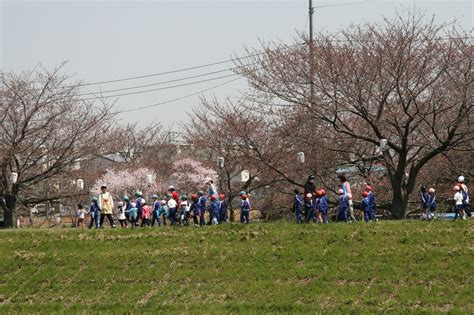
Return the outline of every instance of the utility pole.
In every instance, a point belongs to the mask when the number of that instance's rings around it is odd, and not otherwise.
[[[313,105],[314,99],[314,69],[313,65],[314,53],[314,48],[313,27],[313,15],[314,11],[313,2],[312,0],[309,0],[309,12],[308,10],[309,16],[309,75],[310,93],[310,97],[308,106],[310,107]]]

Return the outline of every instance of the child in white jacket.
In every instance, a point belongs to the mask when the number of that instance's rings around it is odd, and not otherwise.
[[[465,219],[463,207],[463,196],[458,185],[457,185],[453,187],[453,191],[455,191],[454,198],[455,207],[454,205],[455,215],[454,220],[457,220],[458,215],[460,215],[461,219]]]
[[[116,214],[119,222],[122,228],[126,228],[127,226],[127,222],[125,212],[125,206],[123,202],[118,202],[118,206],[116,210]]]

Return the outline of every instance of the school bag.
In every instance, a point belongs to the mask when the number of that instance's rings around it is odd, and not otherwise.
[[[467,205],[468,204],[467,199],[468,201],[468,196],[467,192],[463,189],[461,189],[462,199],[463,205]]]

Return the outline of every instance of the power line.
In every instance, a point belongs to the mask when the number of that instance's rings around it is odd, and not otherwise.
[[[80,94],[77,96],[96,95],[102,93],[109,93],[113,92],[129,90],[146,87],[166,84],[167,83],[177,82],[186,80],[194,78],[202,77],[210,75],[234,70],[242,67],[251,65],[258,64],[258,62],[254,62],[246,65],[242,65],[237,67],[225,69],[220,70],[192,76],[159,82],[150,84],[134,86],[130,87],[115,89],[104,91],[85,93]],[[201,80],[180,84],[145,90],[111,95],[101,96],[97,96],[81,99],[78,100],[83,101],[99,99],[132,95],[146,93],[150,92],[170,89],[185,86],[197,84],[205,82],[217,80],[225,78],[240,75],[233,72],[233,74],[225,75],[207,79]],[[464,37],[458,37],[454,38],[448,37],[444,38],[442,37],[434,39],[438,41],[454,39],[472,39],[472,36],[466,36]],[[349,39],[332,39],[331,42],[349,42]],[[293,45],[284,47],[284,49],[288,49],[302,44]],[[246,56],[246,57],[259,55],[264,54],[264,52],[256,54]]]
[[[130,90],[147,87],[161,85],[169,83],[177,82],[206,76],[219,73],[231,71],[239,69],[244,66],[248,66],[256,64],[256,62],[252,63],[250,63],[245,65],[232,68],[228,68],[220,70],[205,73],[186,77],[164,81],[148,84],[143,85],[139,85],[123,88],[119,88],[110,90],[91,92],[78,94],[77,96],[98,95],[96,94],[107,93],[116,92],[121,91]]]
[[[313,6],[313,8],[324,8],[333,7],[346,6],[360,4],[372,2],[374,2],[374,0],[370,1],[364,1],[354,2],[338,3],[329,5]]]
[[[261,52],[253,54],[239,57],[232,58],[216,62],[204,64],[196,66],[184,68],[168,71],[144,75],[111,80],[99,81],[87,83],[81,83],[72,85],[66,87],[79,87],[104,84],[119,82],[134,80],[139,79],[176,73],[193,70],[213,66],[223,64],[253,57],[265,54],[267,52]],[[305,43],[299,43],[288,47],[293,47],[301,45],[305,45]]]
[[[160,88],[151,89],[140,91],[125,93],[111,95],[103,96],[99,96],[88,98],[83,99],[79,99],[79,101],[85,101],[98,99],[116,97],[131,95],[146,93],[150,92],[155,91],[165,90],[179,87],[192,85],[201,83],[206,82],[217,80],[234,76],[238,76],[240,74],[237,74],[233,73],[233,74],[221,76],[213,78],[196,81],[180,84],[168,86]]]
[[[194,93],[189,94],[176,98],[161,102],[149,105],[136,108],[132,109],[118,111],[117,114],[125,113],[130,112],[136,111],[149,108],[155,107],[173,102],[184,99],[201,94],[203,93],[214,89],[228,84],[243,78],[244,77],[238,77],[233,79],[213,86],[206,89],[201,90]]]
[[[111,83],[120,82],[139,79],[151,77],[177,73],[192,70],[198,69],[211,66],[218,65],[230,62],[231,61],[253,57],[252,55],[244,57],[232,59],[211,63],[190,67],[169,71],[157,73],[138,76],[119,79],[109,80],[103,81],[99,81],[74,85],[79,87],[83,86],[87,86],[103,84]],[[262,54],[264,53],[259,53]]]
[[[189,67],[168,71],[138,76],[129,77],[118,79],[100,81],[85,83],[81,83],[73,85],[67,87],[80,87],[96,85],[112,83],[134,80],[164,75],[177,73],[187,71],[208,67],[227,63],[236,61],[237,60],[245,59],[261,55],[266,53],[264,52],[254,54],[240,57],[232,58],[226,60]],[[316,6],[313,8],[324,8],[342,6],[352,5],[366,3],[372,1],[360,1],[358,2],[353,2],[341,3],[329,5]],[[301,43],[292,46],[303,45],[306,43]]]

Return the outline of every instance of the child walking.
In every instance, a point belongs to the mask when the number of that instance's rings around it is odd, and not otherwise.
[[[192,202],[190,208],[191,213],[192,211],[194,225],[197,226],[199,225],[200,211],[198,202],[199,200],[199,198],[197,194],[192,194],[191,198]]]
[[[151,226],[154,227],[156,221],[158,224],[158,226],[161,226],[161,221],[160,217],[161,211],[161,203],[158,195],[154,194],[152,197],[154,201],[153,202],[153,209]]]
[[[200,224],[201,226],[206,224],[205,219],[206,204],[207,200],[206,195],[205,197],[204,192],[200,191],[198,194],[199,196],[199,200],[198,200],[200,219]]]
[[[426,187],[422,185],[420,188],[420,194],[421,210],[421,214],[420,219],[423,220],[427,217],[426,216],[428,205],[428,197],[429,199],[428,193]]]
[[[348,197],[344,194],[344,191],[341,187],[338,191],[339,197],[338,213],[337,217],[337,221],[343,221],[347,223],[349,220],[348,215],[349,201]]]
[[[373,192],[373,189],[371,185],[367,184],[365,190],[366,191],[368,192],[368,197],[370,205],[370,207],[372,212],[371,217],[372,215],[373,220],[377,221],[376,216],[376,205],[375,196]]]
[[[315,214],[313,204],[313,196],[311,193],[307,193],[305,197],[305,203],[304,201],[305,209],[305,220],[308,224],[311,221],[315,222]]]
[[[186,227],[189,223],[189,204],[187,199],[188,199],[186,195],[183,195],[179,198],[181,199],[180,206],[180,220],[182,225],[186,225]]]
[[[128,196],[126,195],[124,195],[122,199],[124,204],[124,211],[126,219],[125,224],[127,228],[128,226],[128,222],[132,223],[131,222],[130,213],[130,209],[132,208],[130,200]]]
[[[219,197],[219,223],[226,223],[227,217],[227,205],[225,200],[225,196],[224,194],[220,194]]]
[[[242,224],[243,223],[249,224],[250,202],[249,204],[248,198],[246,194],[245,194],[241,196],[242,201],[241,202],[240,220]]]
[[[301,223],[301,210],[303,205],[303,201],[300,195],[300,193],[298,189],[295,189],[294,192],[295,196],[294,198],[293,209],[295,214],[296,222],[297,223]]]
[[[456,221],[458,216],[459,215],[463,221],[464,220],[466,219],[464,214],[463,205],[463,197],[460,187],[457,185],[453,187],[453,191],[455,192],[454,197],[454,204],[455,216],[453,220],[454,221]]]
[[[171,224],[172,225],[176,225],[177,221],[177,207],[178,205],[175,199],[174,199],[169,195],[167,195],[167,199],[168,199],[167,203],[169,210],[169,217]]]
[[[125,207],[124,203],[120,201],[121,202],[118,202],[117,212],[116,214],[119,222],[122,228],[126,228],[127,227],[127,223],[125,213]]]
[[[142,218],[142,214],[143,206],[145,202],[145,200],[142,195],[142,192],[138,191],[134,193],[135,197],[135,202],[138,213],[137,214],[138,219],[140,219]]]
[[[169,209],[167,203],[168,202],[164,199],[160,201],[161,207],[161,211],[160,213],[162,217],[162,220],[163,226],[166,226],[167,223],[166,222],[169,217]]]
[[[470,202],[469,197],[469,193],[467,185],[463,182],[465,182],[465,180],[464,176],[459,176],[458,180],[457,185],[460,189],[460,191],[463,197],[463,204],[462,209],[463,207],[464,216],[471,217],[472,215],[470,210],[469,207]]]
[[[366,191],[365,190],[362,194],[363,200],[362,198],[361,206],[363,213],[364,220],[365,222],[369,222],[373,220],[372,216],[371,202],[369,197],[369,193]]]
[[[210,199],[210,203],[209,212],[212,217],[211,216],[211,221],[212,225],[217,225],[219,221],[219,203],[217,200],[217,196],[215,195],[211,195]]]
[[[99,222],[100,216],[100,208],[98,204],[98,198],[94,196],[91,200],[90,211],[89,211],[91,218],[91,219],[89,227],[90,230],[95,222],[95,227],[97,230],[100,226],[100,220]]]
[[[77,222],[76,227],[79,228],[84,229],[84,224],[85,216],[87,212],[84,208],[82,204],[80,203],[78,204],[77,217]]]
[[[326,195],[326,193],[324,189],[320,189],[319,192],[320,195],[318,205],[318,213],[319,213],[322,220],[321,222],[324,223],[329,223],[328,216],[328,199]]]
[[[435,193],[435,189],[433,188],[429,188],[428,191],[428,199],[427,216],[427,220],[435,219],[434,213],[436,210],[436,206],[437,206],[436,202]]]
[[[138,208],[137,210],[136,205],[133,201],[131,204],[130,212],[129,210],[130,217],[132,230],[133,228],[134,230],[137,226],[138,214]]]
[[[142,209],[142,215],[141,219],[142,219],[141,223],[141,227],[145,227],[145,226],[149,227],[150,225],[150,221],[152,214],[152,210],[150,206],[144,201],[143,200]]]

